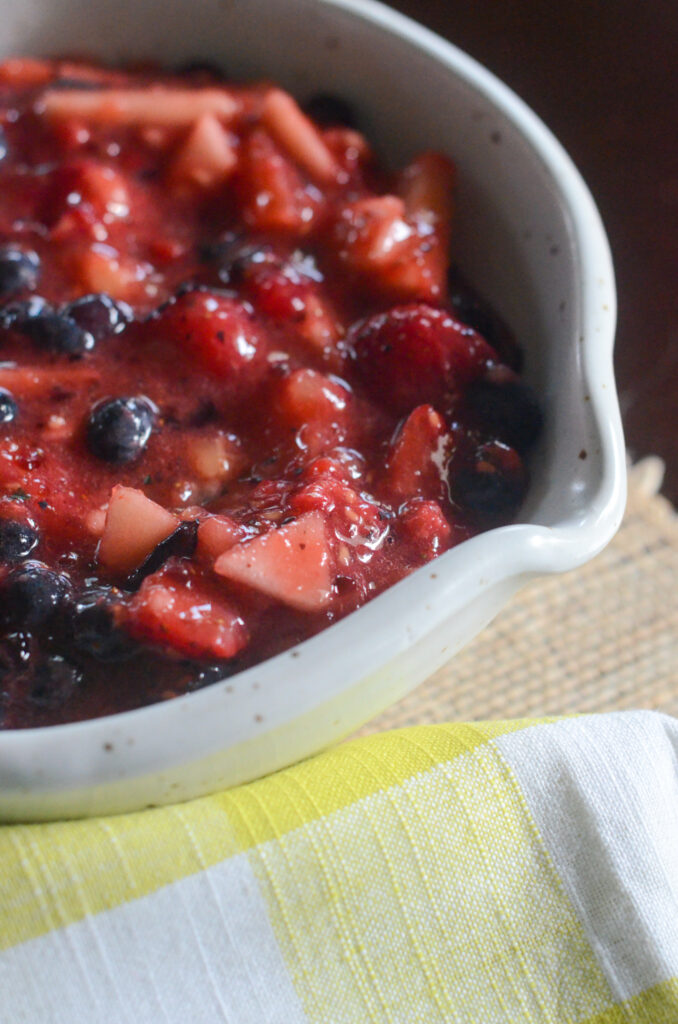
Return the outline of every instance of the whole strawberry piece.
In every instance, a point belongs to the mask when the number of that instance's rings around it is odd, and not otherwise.
[[[460,392],[481,375],[488,365],[497,359],[495,352],[479,334],[456,319],[445,310],[420,303],[396,307],[362,321],[352,327],[347,339],[359,372],[372,396],[396,413],[404,415],[420,404],[441,405],[447,394]]]
[[[258,381],[266,368],[265,342],[253,315],[244,305],[231,297],[195,289],[182,295],[166,308],[156,322],[160,334],[177,342],[187,359],[222,380],[229,393],[251,389]]]

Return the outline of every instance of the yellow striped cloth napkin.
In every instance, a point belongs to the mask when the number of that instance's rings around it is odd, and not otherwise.
[[[105,819],[0,828],[0,1021],[4,1024],[360,1024],[364,1022],[471,1024],[622,1024],[678,1023],[678,721],[652,712],[628,712],[571,719],[415,727],[351,742],[261,781],[182,805]]]

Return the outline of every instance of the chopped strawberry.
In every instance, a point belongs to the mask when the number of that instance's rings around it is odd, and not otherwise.
[[[195,123],[175,156],[170,172],[170,178],[175,185],[191,188],[211,189],[224,183],[236,168],[238,160],[233,138],[212,113],[205,113]]]
[[[107,224],[116,219],[124,219],[129,215],[132,204],[129,185],[126,177],[112,167],[92,159],[76,159],[66,162],[53,173],[45,207],[47,222],[53,225],[57,223],[62,215],[74,209],[71,198],[74,195],[80,196],[81,203],[87,204],[95,214],[99,222],[106,218]]]
[[[247,644],[249,637],[245,623],[233,606],[220,597],[216,598],[206,586],[167,571],[162,571],[147,578],[128,606],[126,620],[130,633],[140,640],[164,647],[184,656],[196,659],[231,659]]]
[[[339,367],[342,361],[337,346],[340,334],[336,317],[327,298],[320,294],[318,283],[305,274],[302,261],[278,259],[273,253],[266,253],[266,258],[251,260],[242,268],[243,284],[247,294],[258,311],[278,322],[289,324],[309,345],[310,349],[335,367]]]
[[[292,496],[289,502],[290,510],[297,515],[320,512],[338,540],[362,557],[366,557],[368,552],[376,550],[381,544],[388,532],[378,506],[332,473],[322,476],[311,473],[307,477],[309,482]]]
[[[445,294],[447,262],[447,229],[433,219],[416,216],[408,216],[404,199],[391,195],[367,197],[346,205],[335,222],[334,235],[339,259],[357,273],[366,288],[379,290],[401,300],[415,299],[438,300]]]
[[[453,211],[453,193],[456,175],[454,166],[450,160],[441,154],[433,152],[427,152],[422,154],[402,171],[399,177],[399,194],[403,197],[408,218],[421,218],[436,226],[446,244],[449,241],[449,228]]]
[[[262,230],[279,230],[304,234],[310,230],[319,210],[319,201],[317,191],[307,189],[303,179],[296,167],[280,150],[266,133],[260,130],[254,130],[244,144],[241,165],[241,172],[238,176],[244,218],[248,224]]]
[[[443,417],[429,405],[422,405],[413,410],[396,438],[387,466],[386,479],[394,493],[403,497],[423,496],[430,497],[443,497],[445,489],[446,463],[452,438]]]
[[[124,575],[140,565],[156,546],[173,532],[179,523],[178,517],[154,502],[137,489],[116,485],[112,490],[97,558],[101,565],[119,575]]]
[[[277,391],[277,403],[287,423],[291,426],[299,427],[311,421],[331,424],[344,423],[347,419],[347,409],[351,400],[351,393],[349,387],[338,379],[329,377],[308,367],[294,371],[281,382]]]
[[[401,531],[413,544],[423,562],[429,561],[452,545],[453,530],[436,500],[411,503],[402,514],[400,520]],[[455,544],[470,535],[469,531],[460,531],[456,537]]]
[[[257,382],[266,366],[263,340],[259,329],[252,316],[242,304],[232,298],[201,291],[194,291],[183,295],[165,310],[157,325],[163,333],[175,339],[189,355],[198,360],[203,367],[233,386],[229,391],[244,389]]]
[[[314,456],[346,440],[350,420],[351,392],[341,381],[309,368],[294,371],[276,385],[275,402],[284,429],[295,430],[297,434],[297,446]]]
[[[496,353],[479,334],[456,319],[447,311],[424,304],[414,304],[393,308],[354,325],[347,339],[356,359],[358,368],[373,397],[395,412],[408,413],[412,408],[425,402],[436,404],[443,402],[446,394],[461,389],[479,376],[491,361],[496,360]]]
[[[215,572],[235,582],[243,584],[272,598],[299,610],[309,612],[319,611],[328,606],[331,599],[331,556],[324,518],[320,513],[311,512],[288,524],[233,547],[218,558],[214,567]]]

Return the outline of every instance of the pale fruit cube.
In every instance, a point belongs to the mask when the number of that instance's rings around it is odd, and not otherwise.
[[[187,440],[187,458],[191,467],[201,479],[209,481],[216,480],[225,483],[237,477],[247,465],[248,461],[237,439],[232,435],[220,434],[203,435]]]
[[[205,113],[194,125],[185,141],[175,156],[170,172],[171,179],[175,184],[194,186],[204,189],[210,189],[224,182],[236,168],[238,162],[237,153],[231,137],[214,115]]]
[[[214,567],[215,572],[235,582],[242,584],[301,611],[314,612],[326,608],[331,599],[331,556],[324,518],[319,512],[311,512],[301,516],[295,521],[233,547],[218,558]]]
[[[109,569],[124,575],[139,566],[158,544],[169,536],[179,524],[178,517],[154,502],[137,489],[116,485],[112,490],[98,554],[99,563]]]
[[[199,556],[212,563],[224,552],[243,540],[243,528],[230,517],[218,515],[212,515],[200,521],[198,529],[197,552]]]
[[[95,244],[79,256],[76,269],[82,289],[86,292],[98,293],[103,292],[115,299],[132,302],[144,296],[144,283],[148,275],[148,266],[121,255],[110,247],[102,244]]]

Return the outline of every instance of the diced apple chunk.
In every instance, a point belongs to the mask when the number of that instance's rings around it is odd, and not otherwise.
[[[244,529],[230,517],[218,515],[213,515],[201,520],[198,528],[197,551],[199,556],[212,563],[222,554],[243,539]]]
[[[203,435],[190,439],[187,443],[187,457],[192,469],[196,472],[201,479],[208,481],[216,480],[225,483],[234,478],[247,466],[248,460],[236,438],[232,435],[220,434]]]
[[[177,153],[170,171],[170,178],[177,185],[197,186],[203,189],[211,189],[223,183],[237,167],[238,158],[231,137],[214,115],[208,113],[200,117],[191,130],[187,138]]]
[[[94,293],[104,292],[116,299],[133,302],[143,296],[148,268],[132,259],[121,255],[108,246],[97,244],[81,253],[77,260],[76,272],[82,289]]]
[[[98,508],[88,512],[84,520],[86,528],[94,537],[101,537],[104,531],[106,520],[106,509]]]
[[[99,564],[121,575],[125,574],[138,567],[157,545],[171,534],[179,523],[179,518],[144,495],[142,491],[117,484],[112,490],[98,554]]]
[[[235,582],[240,583],[301,611],[314,612],[327,607],[331,598],[331,556],[324,518],[319,512],[309,512],[294,521],[244,543],[237,544],[218,558],[214,566],[215,572]]]

